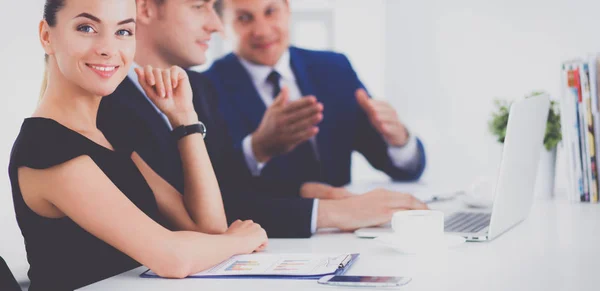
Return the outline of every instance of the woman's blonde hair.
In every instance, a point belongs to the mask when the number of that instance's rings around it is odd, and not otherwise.
[[[45,93],[48,83],[48,72],[47,67],[48,59],[48,55],[45,55],[44,60],[44,70],[42,82],[40,89],[39,101],[41,101]]]

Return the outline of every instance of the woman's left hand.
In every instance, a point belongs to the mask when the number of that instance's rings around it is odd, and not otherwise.
[[[193,94],[187,74],[182,68],[175,66],[168,69],[164,69],[154,68],[149,65],[143,68],[136,68],[135,71],[138,76],[139,82],[149,98],[168,118],[173,128],[183,125],[188,125],[198,122],[198,118],[193,106],[192,98]]]

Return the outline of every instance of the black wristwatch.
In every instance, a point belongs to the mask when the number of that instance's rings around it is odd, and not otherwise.
[[[176,128],[172,130],[172,133],[171,133],[175,140],[178,140],[188,135],[196,133],[201,133],[204,139],[207,131],[205,125],[201,122],[196,123],[198,124],[187,125],[187,126],[183,125]]]

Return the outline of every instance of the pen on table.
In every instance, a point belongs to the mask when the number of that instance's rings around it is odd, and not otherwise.
[[[448,195],[436,195],[432,196],[429,200],[424,201],[424,203],[428,204],[430,203],[447,201],[455,199],[458,195],[464,194],[465,192],[461,190],[462,191],[457,191],[452,193]]]
[[[352,258],[352,255],[347,255],[342,261],[341,263],[340,261],[339,268],[343,268],[349,263]]]

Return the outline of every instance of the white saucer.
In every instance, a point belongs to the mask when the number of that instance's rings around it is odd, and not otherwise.
[[[382,235],[393,234],[393,231],[391,227],[366,227],[368,228],[363,228],[357,229],[354,233],[357,237],[364,238],[374,238],[378,237]]]
[[[464,237],[458,235],[448,234],[444,234],[442,240],[438,242],[430,242],[429,245],[425,246],[426,242],[403,238],[397,235],[393,234],[384,234],[373,239],[378,243],[396,250],[400,252],[410,254],[417,253],[421,251],[426,251],[430,249],[437,249],[450,248],[458,246],[466,241]]]

